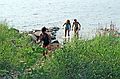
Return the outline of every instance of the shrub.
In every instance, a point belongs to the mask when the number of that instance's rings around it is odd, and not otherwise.
[[[38,45],[34,44],[32,44],[29,36],[26,35],[28,34],[22,33],[20,34],[18,31],[12,28],[8,29],[8,28],[7,24],[0,24],[0,33],[1,31],[0,36],[0,70],[2,71],[9,72],[11,75],[13,72],[13,75],[16,71],[20,76],[20,77],[24,76],[27,72],[26,71],[27,69],[31,69],[34,64],[35,64],[38,59],[42,57],[42,54],[40,54],[44,51],[42,47],[41,49]],[[0,75],[4,75],[2,74],[0,73]]]
[[[44,50],[44,49],[35,44],[31,44],[30,38],[24,33],[20,34],[19,32],[14,29],[8,29],[8,26],[3,24],[0,24],[0,71],[0,79],[2,75],[3,76],[7,75],[7,73],[11,73],[10,74],[17,72],[19,75],[18,79],[119,79],[120,77],[120,38],[109,36],[105,36],[99,37],[93,38],[95,39],[85,41],[85,40],[74,39],[69,43],[65,44],[63,48],[59,49],[54,52],[53,52],[52,56],[47,58],[46,60],[42,60],[42,54],[41,54]]]
[[[52,57],[51,61],[46,62],[45,67],[44,65],[44,70],[49,73],[49,79],[119,79],[120,77],[120,40],[119,40],[120,38],[108,36],[104,36],[102,37],[97,37],[91,40],[87,40],[87,41],[75,39],[70,43],[65,45],[63,49],[60,49],[56,51],[53,55],[53,59]]]

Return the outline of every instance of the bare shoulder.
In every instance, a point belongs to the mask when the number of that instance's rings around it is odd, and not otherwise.
[[[79,22],[76,23],[81,24]]]
[[[76,23],[81,24],[79,22]]]

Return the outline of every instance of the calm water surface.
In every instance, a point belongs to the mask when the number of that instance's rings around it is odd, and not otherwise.
[[[22,31],[27,31],[35,29],[39,29],[44,26],[50,27],[51,26],[56,26],[61,27],[63,23],[64,23],[66,19],[70,19],[71,21],[72,22],[74,18],[77,18],[79,22],[80,22],[82,26],[82,30],[80,31],[87,31],[88,35],[90,33],[88,32],[93,32],[93,31],[97,26],[98,28],[98,23],[100,23],[103,25],[110,24],[110,23],[112,20],[114,24],[115,23],[118,28],[120,27],[120,0],[0,0],[0,21],[4,21],[6,19],[8,24],[15,28],[16,28]],[[93,30],[90,30],[91,29]]]

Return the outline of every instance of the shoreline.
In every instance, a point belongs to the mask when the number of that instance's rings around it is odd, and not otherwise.
[[[43,49],[38,45],[31,43],[30,39],[27,35],[26,37],[27,34],[22,34],[22,35],[18,32],[17,32],[13,29],[9,29],[8,26],[0,24],[1,28],[1,35],[0,33],[1,39],[0,38],[1,42],[0,44],[2,46],[0,47],[1,51],[1,56],[0,54],[1,62],[1,73],[0,78],[8,78],[10,73],[10,77],[15,78],[29,78],[33,79],[38,78],[51,78],[52,75],[52,78],[53,79],[58,78],[60,79],[62,74],[63,78],[63,79],[67,78],[75,78],[73,77],[74,76],[70,77],[71,71],[76,77],[77,78],[86,78],[86,74],[84,75],[83,73],[93,73],[89,75],[87,75],[87,78],[93,78],[93,77],[97,79],[99,75],[99,78],[106,78],[106,75],[108,79],[111,78],[119,78],[119,74],[113,72],[119,72],[119,65],[120,65],[119,61],[120,57],[119,53],[120,49],[120,42],[119,38],[115,39],[113,37],[113,39],[105,36],[96,38],[95,39],[90,41],[80,40],[71,41],[70,43],[65,45],[59,49],[57,50],[54,49],[59,48],[59,44],[54,47],[49,49],[53,49],[54,52],[48,52],[44,59],[43,53],[45,50]],[[110,32],[110,29],[102,29],[100,30],[106,31]],[[93,74],[96,74],[97,72],[100,73],[94,76]],[[76,74],[76,69],[77,71],[80,75]],[[64,75],[67,71],[68,75]],[[57,73],[61,73],[60,74],[56,76]],[[110,73],[110,75],[108,74],[105,73]],[[51,72],[52,73],[54,74],[51,75]],[[50,72],[47,71],[51,70],[50,71]],[[70,73],[68,71],[69,69]],[[102,72],[99,71],[103,70],[102,71]],[[70,70],[73,69],[75,70]],[[109,69],[110,71],[107,70]],[[80,72],[83,71],[85,72]],[[96,72],[91,72],[94,71]]]
[[[47,26],[45,27],[49,29],[49,32],[53,33],[50,35],[52,35],[52,39],[54,40],[58,40],[61,44],[65,41],[67,40],[67,42],[71,40],[71,39],[74,35],[73,31],[70,31],[70,36],[69,40],[67,36],[67,38],[64,37],[64,29],[63,28],[56,25],[52,26]],[[88,29],[86,26],[86,28],[82,26],[80,31],[79,32],[79,38],[82,39],[86,40],[94,38],[100,30],[101,29],[109,29],[109,28],[112,23],[110,25],[106,26],[100,26],[102,25],[98,24],[98,28],[96,25],[97,28],[92,28],[88,27]],[[32,32],[36,32],[39,31],[37,32],[41,31],[41,29],[33,29],[35,30],[31,29],[31,31],[20,31],[20,30],[13,27],[9,27],[10,28],[12,28],[16,30],[17,31],[19,31],[19,33],[26,33],[31,34]],[[115,26],[115,30],[116,28],[119,33],[120,30],[114,25],[116,24],[112,24]],[[3,24],[7,24],[6,21],[6,19],[4,22],[0,22]],[[38,34],[40,33],[38,33],[37,36],[40,36]],[[7,25],[9,26],[9,24]]]

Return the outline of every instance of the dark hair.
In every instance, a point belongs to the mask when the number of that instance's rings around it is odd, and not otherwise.
[[[75,22],[77,22],[77,19],[74,19]]]
[[[47,30],[46,27],[43,27],[42,29],[42,33],[43,33]]]
[[[69,24],[70,24],[70,20],[67,20],[66,23]]]

